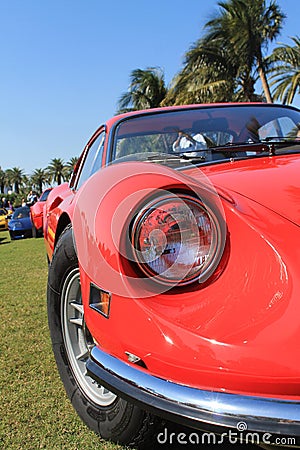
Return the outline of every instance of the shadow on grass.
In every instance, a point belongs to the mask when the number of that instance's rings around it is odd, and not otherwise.
[[[7,244],[11,242],[7,237],[0,237],[0,244]]]

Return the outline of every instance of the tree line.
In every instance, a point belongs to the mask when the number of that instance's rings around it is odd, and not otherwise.
[[[26,195],[30,190],[34,190],[37,194],[41,194],[45,186],[50,186],[56,184],[60,184],[64,181],[68,181],[78,160],[78,157],[72,157],[66,164],[62,158],[53,158],[45,169],[40,168],[34,170],[32,174],[28,176],[24,173],[23,169],[16,167],[4,170],[0,167],[0,194],[6,194],[7,199],[12,199],[15,203],[20,203],[20,199]]]
[[[174,77],[169,86],[166,85],[163,70],[157,66],[144,69],[135,69],[131,72],[128,90],[120,96],[117,105],[117,113],[171,105],[240,101],[248,102],[253,101],[292,103],[296,95],[300,93],[300,37],[291,37],[291,44],[281,43],[268,55],[268,45],[279,37],[286,17],[275,0],[229,0],[218,2],[218,11],[205,25],[203,34],[185,54],[183,67]],[[17,167],[3,171],[0,166],[0,192],[3,193],[9,187],[16,195],[32,188],[41,193],[44,185],[62,182],[68,180],[78,158],[75,157],[65,164],[61,158],[52,159],[47,169],[36,169],[30,177],[26,176],[23,170]],[[257,80],[261,80],[262,92],[256,92]]]

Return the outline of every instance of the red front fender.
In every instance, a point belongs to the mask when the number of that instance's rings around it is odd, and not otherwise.
[[[199,179],[197,183],[192,179],[181,173],[160,165],[148,163],[133,162],[113,165],[98,172],[84,185],[78,196],[74,211],[74,232],[80,265],[91,280],[101,280],[101,288],[107,291],[113,292],[123,296],[144,298],[153,295],[153,291],[148,289],[147,285],[143,284],[129,266],[125,269],[127,255],[125,245],[126,237],[124,233],[128,232],[130,222],[144,201],[154,195],[158,196],[166,192],[189,191],[194,195],[201,198],[204,203],[209,202],[216,211],[223,211],[222,204],[213,186],[204,174],[199,169]]]
[[[274,395],[284,398],[299,397],[299,298],[300,286],[298,274],[299,251],[295,244],[299,238],[299,228],[282,217],[239,195],[232,193],[233,198],[220,199],[204,176],[197,177],[197,181],[167,168],[146,163],[124,163],[104,169],[95,175],[81,188],[74,212],[74,231],[82,277],[82,291],[86,322],[94,338],[106,352],[124,361],[128,352],[140,357],[153,375],[182,384],[203,388],[267,396]],[[160,190],[188,189],[205,198],[221,211],[225,210],[229,239],[228,260],[219,277],[212,284],[179,290],[154,292],[144,284],[142,279],[127,269],[122,256],[122,239],[130,221],[136,210],[146,197]],[[111,308],[108,319],[89,307],[90,281],[104,290],[112,293]],[[284,235],[278,240],[279,229],[284,230]]]

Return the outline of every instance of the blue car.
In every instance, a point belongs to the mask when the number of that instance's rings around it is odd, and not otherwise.
[[[30,217],[30,209],[27,205],[23,207],[20,207],[15,209],[8,224],[8,229],[12,240],[20,238],[32,237],[32,223]]]

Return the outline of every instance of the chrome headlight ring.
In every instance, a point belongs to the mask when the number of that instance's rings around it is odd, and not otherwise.
[[[197,198],[191,195],[183,193],[176,194],[171,192],[163,195],[146,203],[134,219],[131,235],[131,244],[133,251],[133,258],[139,268],[148,278],[152,278],[161,283],[169,285],[186,285],[196,281],[204,282],[213,274],[220,261],[224,247],[222,228],[218,214],[213,209]]]

